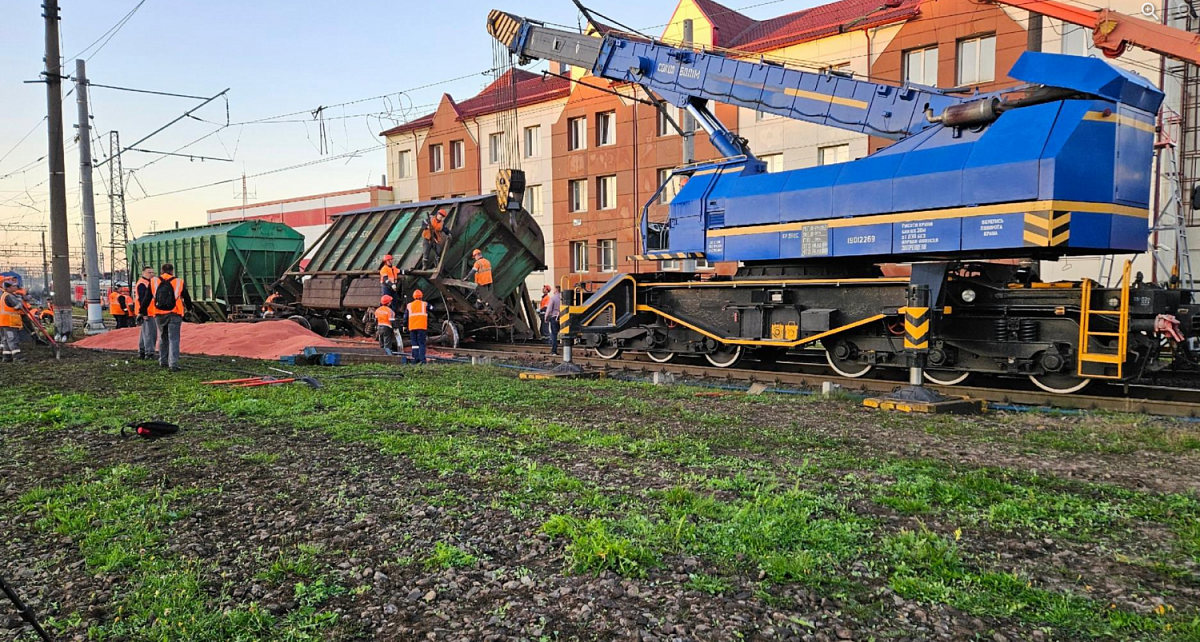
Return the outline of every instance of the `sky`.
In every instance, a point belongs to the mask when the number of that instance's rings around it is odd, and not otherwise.
[[[487,12],[495,7],[550,23],[577,26],[579,14],[570,0],[444,0],[438,1],[309,0],[60,0],[63,73],[74,75],[74,58],[85,57],[91,83],[208,97],[228,88],[229,92],[136,147],[171,152],[208,135],[178,152],[225,160],[200,160],[126,151],[121,158],[125,170],[135,170],[125,193],[132,233],[205,223],[205,210],[242,203],[242,174],[247,174],[247,200],[259,202],[379,184],[387,169],[380,131],[433,110],[444,91],[461,100],[481,90],[491,79],[492,41],[484,29]],[[48,225],[46,88],[37,81],[43,69],[44,29],[39,0],[7,0],[0,8],[0,224]],[[93,87],[90,93],[95,159],[104,160],[109,152],[108,132],[117,130],[125,147],[197,106],[202,101]],[[592,0],[589,7],[635,28],[659,34],[674,10],[674,1]],[[75,143],[77,107],[74,93],[63,102],[67,176],[67,196],[72,246],[80,243],[79,155]],[[732,0],[728,5],[760,20],[814,5],[813,0]],[[94,171],[98,232],[108,243],[108,165]],[[0,231],[0,243],[39,243],[37,234]],[[108,32],[142,2],[120,30]],[[323,105],[324,129],[312,112]]]

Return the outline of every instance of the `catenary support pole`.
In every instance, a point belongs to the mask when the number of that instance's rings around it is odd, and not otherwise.
[[[80,186],[82,205],[82,218],[85,253],[85,283],[86,315],[87,320],[85,329],[88,334],[99,334],[108,330],[104,325],[99,282],[100,274],[93,188],[92,181],[92,160],[90,146],[90,131],[87,82],[84,59],[76,60],[76,93],[78,109],[78,125],[80,168]]]
[[[64,340],[68,338],[73,328],[70,270],[69,238],[66,207],[65,162],[63,135],[61,83],[62,78],[59,45],[59,13],[58,0],[45,0],[43,5],[45,26],[45,80],[47,88],[47,111],[50,218],[55,323],[59,337]]]

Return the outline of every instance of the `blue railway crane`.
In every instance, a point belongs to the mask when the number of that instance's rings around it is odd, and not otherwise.
[[[680,353],[702,355],[715,365],[731,365],[748,350],[764,356],[823,344],[835,371],[857,377],[874,367],[912,363],[896,344],[906,309],[931,308],[929,342],[918,342],[937,383],[958,382],[971,370],[1031,376],[1038,385],[1056,392],[1072,392],[1094,378],[1125,379],[1157,357],[1158,326],[1194,336],[1190,293],[1155,294],[1132,323],[1112,325],[1117,313],[1085,321],[1112,298],[1109,291],[1073,284],[1050,298],[1035,293],[1033,269],[975,263],[983,259],[1037,259],[1146,250],[1155,119],[1164,94],[1145,79],[1099,59],[1034,52],[1024,52],[1008,74],[1025,86],[991,93],[865,81],[839,73],[799,70],[771,62],[670,44],[616,31],[597,37],[557,29],[501,11],[490,12],[488,32],[522,60],[546,59],[581,67],[599,78],[636,84],[693,115],[723,158],[675,170],[689,178],[670,203],[666,223],[653,224],[643,210],[641,261],[689,258],[740,262],[736,277],[703,281],[662,275],[619,275],[586,300],[573,305],[563,330],[606,357],[637,349],[660,361]],[[893,144],[859,160],[768,174],[745,140],[720,123],[709,106],[714,101],[893,140]],[[910,279],[882,279],[874,262],[918,262]],[[1118,313],[1128,318],[1130,278],[1125,279]],[[951,317],[952,301],[967,310]],[[965,328],[991,323],[988,333]]]

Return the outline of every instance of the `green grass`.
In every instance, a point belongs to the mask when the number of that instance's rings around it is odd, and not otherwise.
[[[300,544],[295,547],[278,552],[276,557],[266,569],[257,573],[255,577],[272,583],[278,584],[289,578],[306,579],[314,578],[324,566],[317,559],[324,549],[320,544]]]
[[[222,590],[214,594],[206,579],[216,574],[209,561],[168,554],[165,548],[165,528],[185,514],[187,500],[205,492],[176,489],[165,490],[154,484],[145,468],[123,465],[93,472],[90,476],[55,487],[41,487],[23,494],[16,502],[22,511],[36,516],[34,527],[74,539],[90,573],[117,577],[113,599],[116,617],[90,626],[87,632],[89,640],[194,640],[204,642],[242,641],[267,636],[280,640],[313,641],[324,639],[324,631],[337,620],[335,614],[318,611],[315,604],[296,609],[282,619],[265,612],[255,604],[237,605]]]
[[[451,544],[439,540],[435,545],[433,551],[424,559],[423,566],[427,569],[440,569],[459,568],[472,566],[479,560],[476,556]]]
[[[276,453],[258,452],[246,454],[240,456],[241,461],[262,465],[270,465],[275,463],[279,459],[280,455]]]

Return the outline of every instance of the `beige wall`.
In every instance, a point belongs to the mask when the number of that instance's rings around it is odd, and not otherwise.
[[[417,173],[417,158],[418,152],[429,130],[425,129],[401,133],[387,137],[387,171],[389,184],[393,189],[393,198],[395,203],[414,202],[419,200]],[[405,178],[401,178],[399,165],[402,151],[407,152],[408,158]]]

